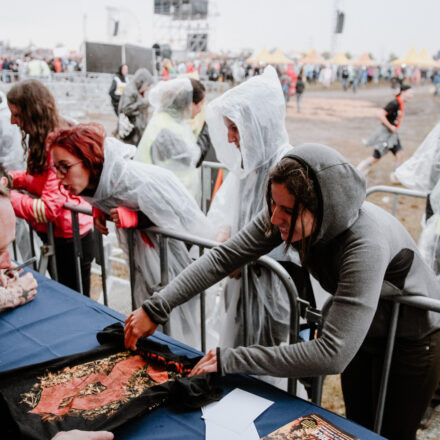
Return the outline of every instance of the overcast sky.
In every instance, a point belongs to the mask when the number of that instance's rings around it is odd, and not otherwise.
[[[332,31],[334,27],[334,9],[336,2],[345,13],[344,33],[338,38],[337,49],[357,55],[363,52],[372,52],[377,60],[385,58],[392,52],[399,56],[404,55],[412,45],[419,50],[424,47],[433,56],[440,48],[439,28],[440,0],[232,0],[210,0],[216,15],[211,20],[210,48],[214,50],[235,50],[247,48],[257,51],[264,47],[270,48],[279,47],[285,51],[304,51],[314,48],[321,52],[330,50]],[[9,1],[3,0],[0,30],[0,40],[7,40],[14,46],[26,46],[30,41],[38,46],[53,47],[60,42],[72,49],[79,49],[84,36],[93,41],[107,41],[107,6],[124,8],[132,13],[133,21],[132,27],[137,29],[135,37],[148,46],[155,42],[153,31],[153,0],[27,0]]]

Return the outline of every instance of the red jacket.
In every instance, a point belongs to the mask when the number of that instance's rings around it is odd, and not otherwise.
[[[49,167],[43,174],[33,175],[28,174],[24,171],[12,171],[8,172],[13,176],[13,189],[17,189],[25,190],[35,197],[15,191],[11,191],[11,202],[15,212],[16,216],[29,221],[35,230],[41,232],[47,232],[46,222],[54,222],[54,233],[55,237],[73,238],[71,212],[62,207],[66,202],[79,206],[90,208],[90,205],[82,198],[71,194],[61,186],[54,169]],[[88,232],[93,226],[93,217],[79,213],[80,234],[82,235]]]

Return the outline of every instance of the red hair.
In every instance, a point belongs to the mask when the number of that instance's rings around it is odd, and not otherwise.
[[[104,157],[103,147],[106,134],[102,125],[95,123],[80,124],[68,129],[57,129],[48,135],[46,142],[46,147],[49,151],[55,147],[62,148],[79,159],[85,168],[90,171],[90,183],[94,186],[98,184],[103,167]]]

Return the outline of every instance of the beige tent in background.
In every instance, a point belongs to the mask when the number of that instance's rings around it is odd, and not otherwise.
[[[358,66],[371,66],[375,64],[374,62],[367,53],[363,53],[354,63],[353,61],[353,65]]]
[[[270,54],[270,59],[269,64],[293,64],[293,61],[288,58],[279,48],[277,48],[274,53]]]
[[[353,63],[341,52],[337,54],[330,60],[329,59],[329,64],[340,65],[348,65]]]
[[[411,47],[410,49],[404,57],[396,60],[391,63],[394,66],[406,65],[408,66],[431,67],[439,67],[439,65],[428,53],[424,48],[418,53],[415,48]]]
[[[316,50],[310,50],[300,61],[300,63],[305,64],[324,64],[325,62],[324,58],[319,55]]]
[[[266,48],[263,48],[259,53],[259,54],[253,57],[248,58],[246,61],[246,62],[250,64],[255,63],[268,63],[271,56],[271,55]]]

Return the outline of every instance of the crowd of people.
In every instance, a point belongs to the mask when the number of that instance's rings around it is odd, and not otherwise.
[[[22,135],[7,148],[25,153],[25,170],[7,169],[0,197],[0,219],[12,233],[4,237],[0,296],[12,307],[33,299],[36,285],[32,275],[5,275],[6,269],[14,269],[7,249],[14,236],[13,215],[28,220],[44,242],[47,238],[47,224],[53,221],[59,282],[78,290],[72,271],[74,255],[70,212],[63,210],[64,203],[93,207],[93,218],[80,214],[82,281],[85,294],[89,293],[90,265],[93,258],[93,227],[103,234],[108,233],[107,220],[115,224],[120,247],[128,253],[127,228],[134,228],[135,310],[126,318],[125,346],[135,351],[138,337],[152,335],[158,326],[169,323],[172,336],[194,346],[200,337],[198,294],[229,276],[223,290],[221,309],[209,310],[221,323],[214,346],[194,368],[190,375],[243,373],[296,378],[342,373],[342,387],[348,417],[372,430],[390,315],[389,299],[407,294],[440,299],[439,280],[399,220],[366,200],[366,183],[362,174],[333,148],[318,144],[291,146],[285,125],[286,99],[280,73],[270,66],[237,85],[204,106],[206,90],[201,81],[188,77],[170,78],[153,85],[151,72],[140,68],[127,83],[125,66],[121,66],[110,89],[118,119],[117,138],[108,135],[98,123],[78,124],[61,116],[49,90],[38,80],[23,80],[11,87],[6,97],[11,121]],[[440,381],[440,316],[434,313],[402,305],[384,416],[383,434],[388,438],[414,440],[419,423]],[[268,271],[257,265],[243,269],[244,265],[267,253],[287,269],[303,299],[313,302],[310,274],[333,296],[319,337],[299,343],[287,344],[291,310],[281,283]],[[160,290],[159,238],[147,228],[153,225],[219,241],[219,245],[195,261],[185,243],[169,239],[168,266],[171,282]],[[213,199],[207,215],[200,208],[200,165],[210,148],[228,173]],[[401,84],[396,103],[385,107],[380,126],[392,133],[396,131],[412,89]],[[250,319],[244,329],[242,293],[244,284],[248,285]],[[433,214],[440,215],[436,197],[431,197]],[[307,70],[297,76],[307,82]],[[398,155],[395,142],[388,148]]]

